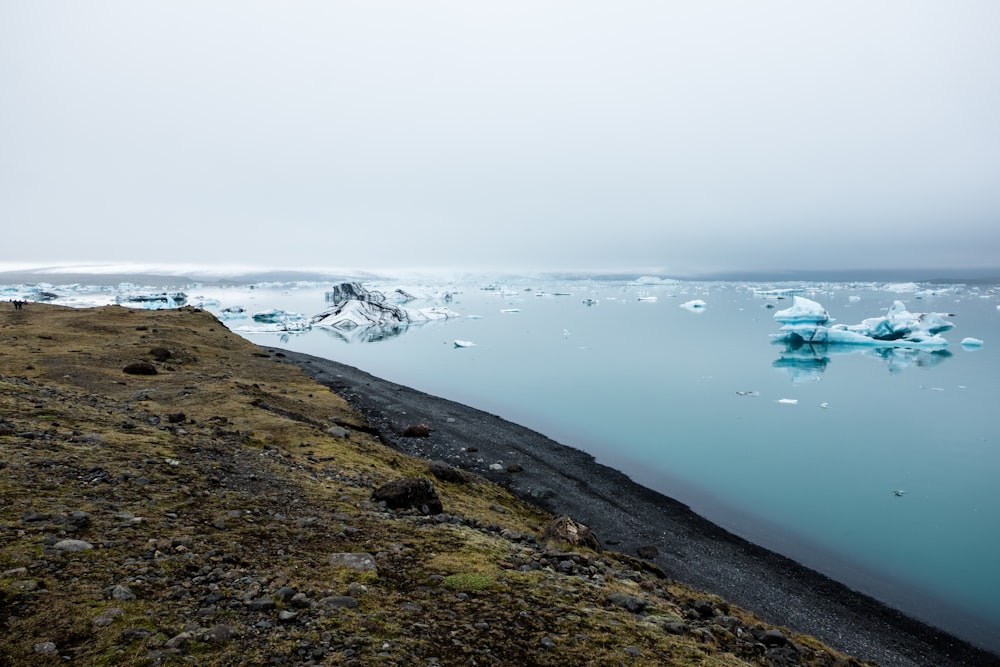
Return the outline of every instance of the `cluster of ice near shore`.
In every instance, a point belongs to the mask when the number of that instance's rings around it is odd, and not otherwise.
[[[855,345],[885,347],[904,347],[943,348],[949,343],[941,334],[955,326],[939,313],[910,313],[902,301],[896,300],[885,316],[869,318],[856,325],[834,324],[826,309],[815,301],[795,295],[792,307],[774,313],[774,319],[782,324],[781,333],[772,335],[776,340],[790,344]]]

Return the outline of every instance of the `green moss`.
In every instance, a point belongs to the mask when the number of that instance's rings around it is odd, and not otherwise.
[[[449,587],[461,590],[484,590],[496,587],[496,582],[491,576],[477,573],[456,573],[445,577],[441,584]]]

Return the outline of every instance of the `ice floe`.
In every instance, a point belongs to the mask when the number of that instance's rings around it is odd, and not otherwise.
[[[979,348],[984,345],[984,341],[980,339],[971,337],[966,337],[959,343],[965,348]]]
[[[471,341],[456,339],[453,343],[455,348],[464,348],[473,347],[477,344]]]
[[[895,301],[884,316],[869,318],[856,325],[834,324],[826,309],[816,301],[795,295],[792,307],[774,313],[774,319],[783,325],[780,333],[772,335],[777,341],[793,344],[856,345],[882,347],[914,347],[937,348],[947,347],[948,343],[940,334],[953,328],[953,324],[949,322],[939,313],[910,313],[902,301]]]
[[[444,306],[430,306],[422,308],[405,307],[389,301],[382,292],[366,289],[358,282],[345,283],[336,286],[324,296],[333,306],[311,318],[311,325],[321,327],[327,327],[345,330],[396,325],[408,325],[457,317],[458,313]]]
[[[694,299],[686,302],[680,305],[680,307],[690,311],[696,312],[703,311],[707,305],[707,303],[700,299]]]

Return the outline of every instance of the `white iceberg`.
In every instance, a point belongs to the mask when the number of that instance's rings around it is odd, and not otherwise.
[[[257,312],[252,315],[252,320],[258,323],[272,326],[264,330],[270,330],[288,332],[300,332],[309,330],[312,327],[308,317],[299,313],[290,312],[279,309],[272,309],[270,310]]]
[[[704,300],[696,299],[685,302],[679,306],[690,311],[702,311],[708,305]]]
[[[980,339],[971,337],[966,337],[959,343],[965,348],[979,348],[984,345],[984,341]]]
[[[339,284],[325,295],[327,301],[334,302],[333,306],[311,318],[311,325],[346,330],[361,328],[416,324],[436,320],[458,317],[458,313],[444,306],[431,306],[423,308],[410,308],[388,302],[384,294],[374,290],[366,290],[359,282]]]
[[[469,341],[456,339],[453,343],[455,348],[466,348],[476,346],[475,342]]]
[[[776,340],[792,344],[860,345],[884,347],[945,347],[949,343],[940,334],[954,327],[940,313],[910,313],[901,301],[895,301],[885,316],[869,318],[856,325],[831,324],[832,320],[824,307],[818,303],[795,295],[792,307],[774,313],[774,319],[782,324],[781,333],[773,335]]]

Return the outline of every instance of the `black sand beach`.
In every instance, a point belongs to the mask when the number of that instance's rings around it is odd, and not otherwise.
[[[659,554],[652,559],[669,577],[719,595],[754,612],[766,620],[811,634],[852,655],[887,667],[963,665],[972,666],[1000,665],[1000,657],[909,617],[789,559],[739,538],[695,514],[687,506],[635,483],[620,472],[600,464],[589,455],[483,411],[389,382],[348,366],[314,356],[282,350],[286,360],[300,366],[363,413],[385,443],[407,453],[447,461],[509,487],[514,492],[556,514],[567,514],[591,527],[610,549],[635,555],[639,547],[654,547]],[[401,435],[407,426],[424,422],[433,430],[429,438],[406,438]],[[507,472],[510,465],[520,466],[519,472]],[[501,460],[500,471],[489,467]]]

